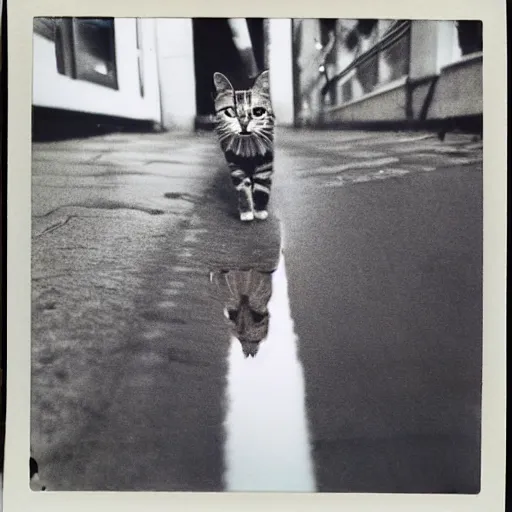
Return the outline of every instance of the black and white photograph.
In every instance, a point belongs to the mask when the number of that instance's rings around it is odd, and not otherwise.
[[[443,510],[473,512],[500,510],[504,500],[506,175],[505,68],[504,4],[480,8],[474,0],[412,6],[397,0],[383,6],[363,0],[353,4],[277,6],[189,0],[188,5],[91,0],[86,4],[21,0],[8,6],[5,75],[8,79],[7,189],[8,275],[6,390],[4,512],[23,510],[165,510],[368,511]]]
[[[482,23],[477,20],[37,17],[33,27],[32,164],[31,173],[31,391],[30,440],[32,489],[51,491],[281,492],[479,494],[481,473],[483,173]]]

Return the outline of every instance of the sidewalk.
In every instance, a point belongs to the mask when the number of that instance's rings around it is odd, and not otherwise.
[[[222,475],[203,464],[204,470],[188,464],[193,474],[170,475],[165,459],[174,453],[176,458],[204,458],[205,443],[210,443],[210,465],[220,466],[220,444],[212,439],[208,424],[222,425],[220,405],[224,376],[223,343],[210,343],[210,337],[225,337],[222,316],[211,309],[197,310],[205,300],[207,282],[191,255],[195,239],[202,233],[194,227],[193,206],[205,196],[219,161],[215,146],[208,139],[149,135],[113,135],[96,139],[35,145],[33,155],[33,382],[32,443],[42,476],[51,489],[112,489],[169,490],[169,479],[181,490],[195,481],[205,482],[205,473]],[[140,453],[142,459],[152,458],[146,477],[130,457]],[[196,399],[211,410],[187,410],[186,404]],[[198,425],[189,435],[178,427],[183,424]],[[89,457],[99,451],[106,458],[96,463]],[[221,481],[210,481],[211,490],[217,489]],[[155,390],[165,388],[169,391],[154,395]],[[152,430],[143,426],[151,420]]]
[[[120,134],[77,141],[37,144],[33,147],[32,320],[32,447],[49,490],[220,490],[222,486],[223,393],[226,373],[227,332],[221,305],[212,300],[208,270],[258,263],[271,268],[281,245],[281,226],[274,214],[266,221],[241,228],[236,216],[228,177],[214,135]],[[450,169],[482,170],[482,143],[464,135],[451,135],[442,143],[434,135],[354,132],[300,132],[281,130],[277,137],[275,211],[288,209],[289,227],[293,220],[304,182],[311,188],[340,187]]]
[[[51,490],[220,490],[222,483],[223,398],[228,336],[221,306],[213,300],[208,270],[255,262],[272,267],[279,245],[279,227],[274,220],[253,226],[256,244],[246,245],[248,239],[232,209],[229,179],[213,137],[178,137],[167,135],[113,135],[95,139],[35,145],[33,153],[33,372],[32,444],[42,478]]]

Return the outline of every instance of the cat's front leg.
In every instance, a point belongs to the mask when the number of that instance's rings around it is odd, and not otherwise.
[[[273,164],[271,161],[256,168],[252,180],[252,191],[254,206],[254,217],[259,220],[265,220],[268,216],[267,208],[270,197],[270,193],[272,181],[273,168]]]
[[[254,218],[254,206],[251,180],[242,169],[236,168],[232,168],[231,173],[231,177],[232,183],[236,190],[238,195],[238,208],[241,221],[252,221]]]

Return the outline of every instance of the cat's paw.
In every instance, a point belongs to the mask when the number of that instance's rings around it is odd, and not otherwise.
[[[256,210],[254,213],[254,217],[259,220],[266,220],[268,217],[268,212],[265,210]]]
[[[251,211],[247,211],[249,212],[241,212],[240,215],[240,220],[244,222],[252,221],[254,218],[254,213]]]

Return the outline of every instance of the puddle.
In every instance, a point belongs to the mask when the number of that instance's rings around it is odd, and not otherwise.
[[[269,319],[268,303],[272,293],[272,274],[268,272],[262,272],[255,269],[242,270],[236,269],[213,273],[211,277],[212,281],[216,286],[222,302],[225,317],[230,326],[232,335],[238,339],[245,357],[253,357],[257,354],[260,344],[266,337],[268,333]]]
[[[305,388],[302,365],[297,352],[298,341],[290,311],[284,258],[281,254],[277,269],[269,272],[252,267],[213,271],[209,279],[217,290],[231,334],[229,354],[226,396],[227,408],[225,420],[226,439],[224,448],[225,470],[225,491],[266,492],[314,492],[316,488],[305,401]]]

